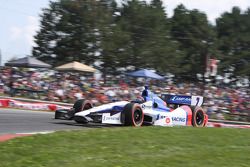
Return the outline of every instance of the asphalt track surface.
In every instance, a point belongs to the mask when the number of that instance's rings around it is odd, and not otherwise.
[[[60,120],[55,120],[54,117],[54,112],[32,111],[25,110],[11,109],[6,109],[0,108],[0,135],[2,134],[23,133],[29,133],[46,132],[62,130],[72,130],[88,128],[98,128],[103,127],[105,126],[98,124],[90,124],[84,125],[75,123],[74,121]]]
[[[54,112],[36,111],[25,110],[0,108],[0,135],[7,134],[17,134],[21,133],[26,134],[33,133],[46,132],[50,132],[62,130],[74,130],[90,128],[92,128],[115,127],[111,125],[96,124],[92,123],[83,125],[84,124],[78,124],[72,120],[71,121],[54,119]],[[250,128],[250,125],[235,125],[216,123],[211,123],[210,127],[231,127],[246,128]]]

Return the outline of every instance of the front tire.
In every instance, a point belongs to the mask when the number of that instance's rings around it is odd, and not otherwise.
[[[127,126],[141,126],[143,123],[144,118],[144,114],[142,109],[140,105],[137,103],[129,103],[125,105],[124,109],[122,114],[124,118],[122,118],[124,121],[124,125]]]
[[[74,104],[73,107],[75,111],[75,113],[86,110],[92,108],[93,108],[93,106],[91,102],[88,100],[81,99],[77,100]]]
[[[74,114],[82,111],[87,110],[91,108],[93,108],[93,107],[92,103],[88,100],[80,99],[81,100],[77,100],[74,104],[73,106],[74,110]],[[89,122],[84,118],[82,117],[83,118],[79,117],[74,117],[75,122],[85,124]]]
[[[205,121],[206,116],[204,110],[200,107],[194,107],[196,108],[192,108],[192,126],[197,127],[204,127],[206,122]]]

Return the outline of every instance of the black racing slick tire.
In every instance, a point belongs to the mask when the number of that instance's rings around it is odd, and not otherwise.
[[[87,100],[81,99],[79,100],[77,100],[74,104],[73,106],[74,110],[74,114],[88,109],[93,108],[93,106],[91,102]],[[85,124],[89,122],[83,117],[78,116],[74,116],[74,118],[75,122],[83,124]]]
[[[122,113],[122,117],[125,117],[123,118],[122,118],[124,122],[124,125],[127,126],[141,126],[143,123],[144,119],[144,115],[143,111],[141,107],[138,103],[129,103],[127,104],[126,104]]]
[[[193,108],[192,109],[192,126],[195,127],[204,127],[205,125],[205,120],[206,116],[204,111],[201,107],[197,107],[197,106]]]
[[[93,107],[92,103],[88,100],[80,99],[78,100],[74,103],[73,107],[75,111],[75,113],[89,109]]]

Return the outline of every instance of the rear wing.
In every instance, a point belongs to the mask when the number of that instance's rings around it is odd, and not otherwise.
[[[178,95],[162,94],[161,97],[167,104],[175,104],[182,105],[197,106],[201,106],[203,103],[203,97],[201,96],[192,96]]]

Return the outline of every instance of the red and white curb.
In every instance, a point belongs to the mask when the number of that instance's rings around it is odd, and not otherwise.
[[[47,134],[55,132],[53,131],[43,131],[41,132],[34,132],[20,133],[8,134],[4,134],[0,135],[0,142],[9,141],[7,140],[13,139],[18,137],[22,137],[29,136],[37,134]]]
[[[250,128],[250,125],[242,125],[230,124],[220,123],[212,122],[208,122],[207,127],[211,127],[222,128],[246,128],[244,129]]]

